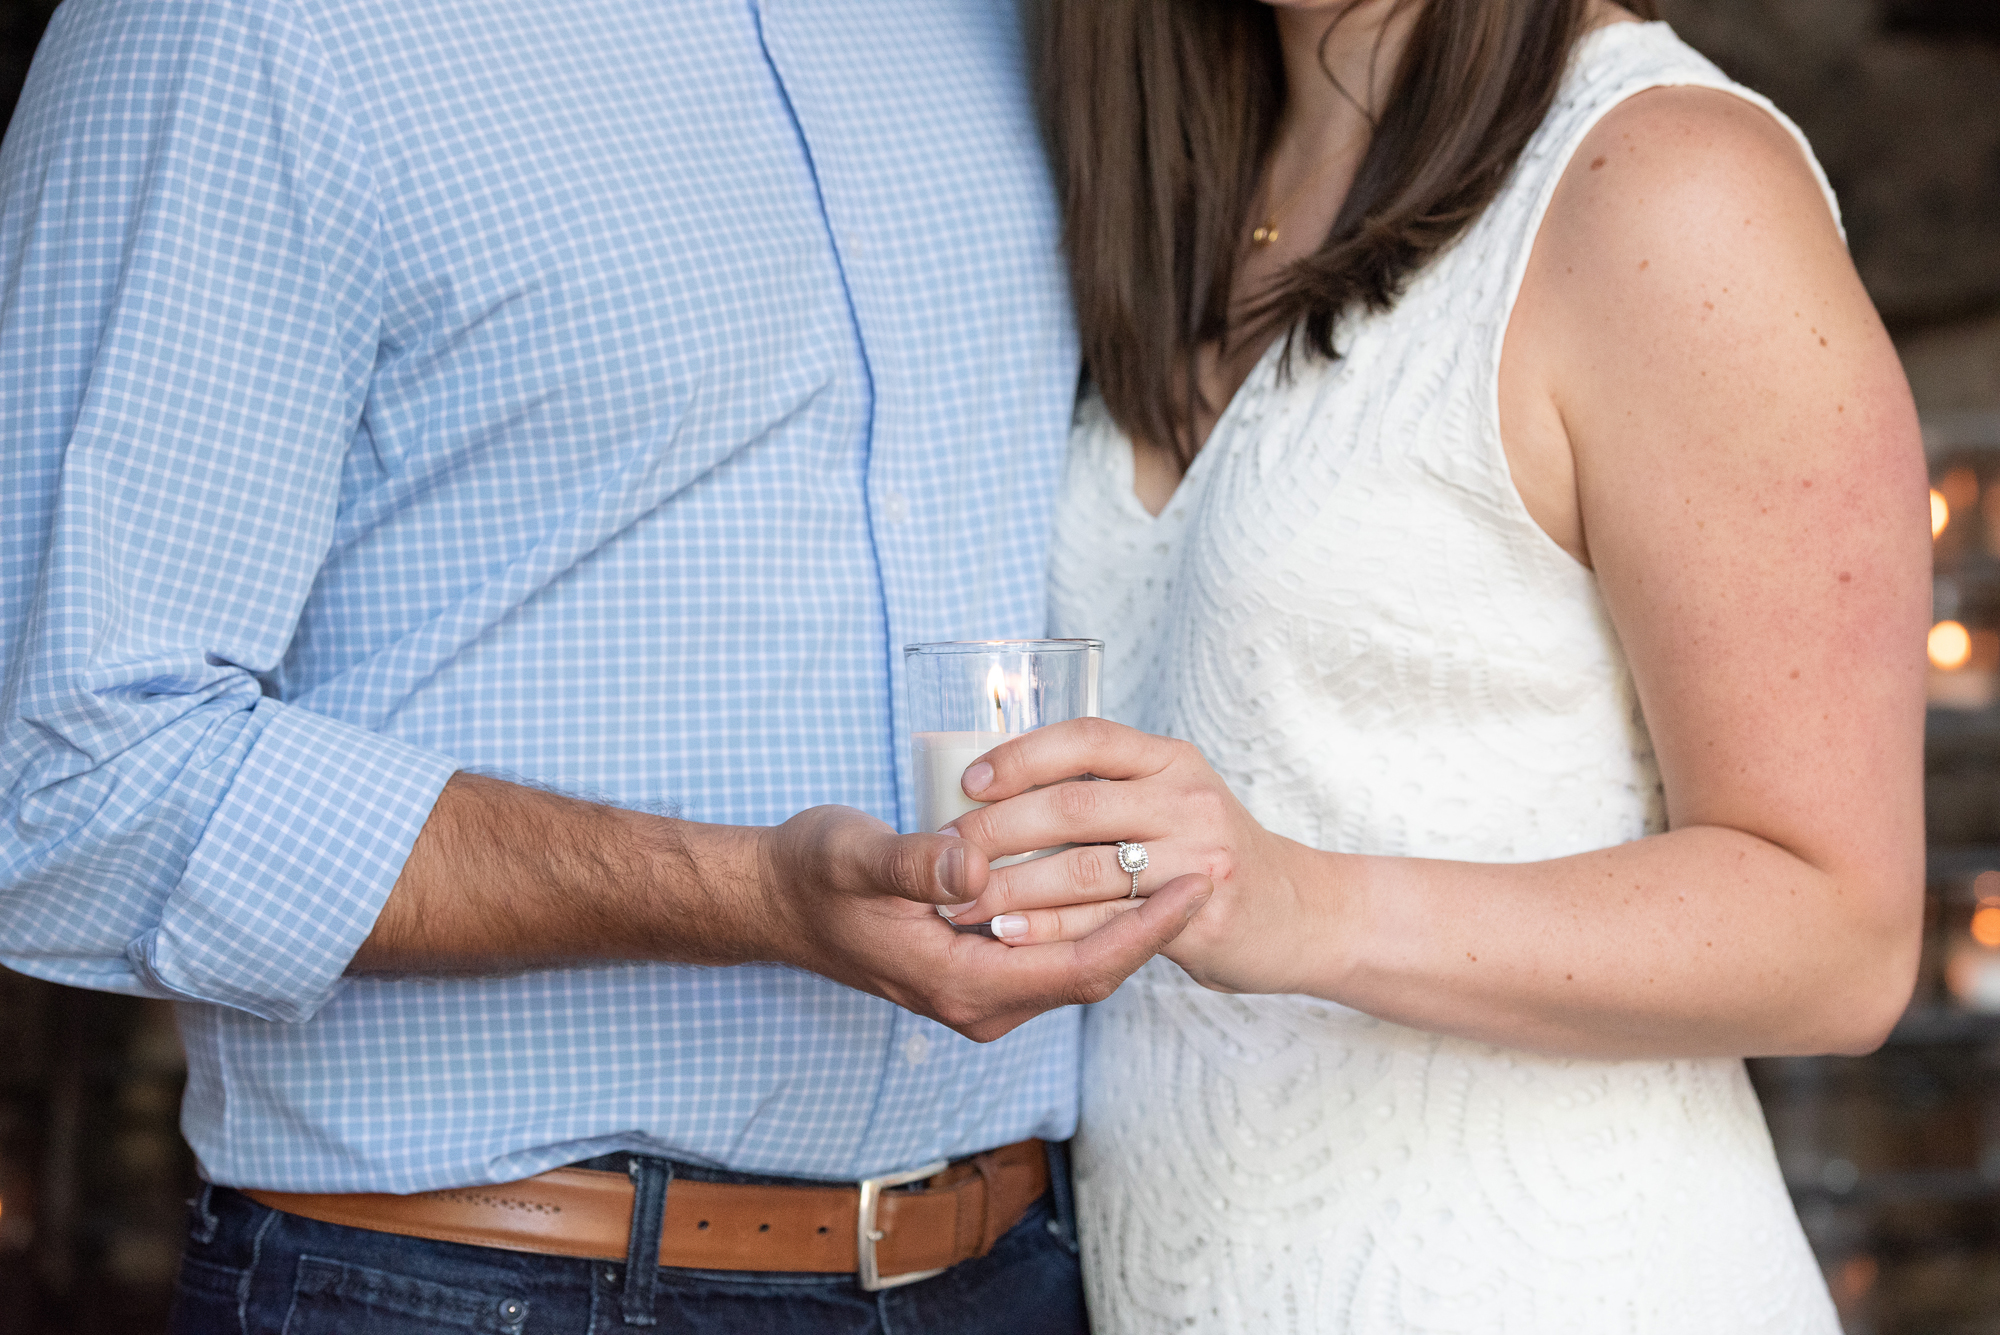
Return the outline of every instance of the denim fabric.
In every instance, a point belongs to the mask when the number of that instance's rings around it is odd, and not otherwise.
[[[226,1188],[208,1188],[195,1203],[169,1335],[447,1335],[627,1335],[647,1328],[627,1323],[623,1264],[531,1255],[344,1228],[271,1211]],[[850,1276],[658,1269],[650,1331],[665,1335],[1088,1335],[1078,1260],[1046,1196],[983,1258],[972,1259],[931,1280],[874,1294],[862,1293]]]

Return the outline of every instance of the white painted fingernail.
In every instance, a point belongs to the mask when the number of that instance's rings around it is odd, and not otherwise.
[[[1028,930],[1028,920],[1022,915],[1004,914],[994,918],[991,923],[993,934],[1003,940],[1025,935]]]

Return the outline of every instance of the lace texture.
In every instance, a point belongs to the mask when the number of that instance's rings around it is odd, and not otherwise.
[[[1105,713],[1136,726],[1194,741],[1266,828],[1326,850],[1495,862],[1540,860],[1618,844],[1665,828],[1659,777],[1622,652],[1592,577],[1533,524],[1512,484],[1498,434],[1500,346],[1533,239],[1565,164],[1598,117],[1636,91],[1673,84],[1724,88],[1778,114],[1656,24],[1626,24],[1585,38],[1556,104],[1501,195],[1461,240],[1420,274],[1391,312],[1346,321],[1336,363],[1298,359],[1283,376],[1275,347],[1251,374],[1162,516],[1150,518],[1133,497],[1131,447],[1094,397],[1081,404],[1056,528],[1052,633],[1105,639]],[[1780,1177],[1767,1131],[1740,1062],[1564,1060],[1419,1032],[1307,997],[1211,995],[1166,961],[1153,961],[1087,1020],[1084,1118],[1075,1156],[1092,1321],[1101,1335],[1188,1330],[1242,1332],[1825,1333],[1839,1327]]]

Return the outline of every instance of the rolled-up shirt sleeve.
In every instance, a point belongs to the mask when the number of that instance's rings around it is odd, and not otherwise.
[[[341,490],[380,348],[381,241],[366,134],[350,115],[314,34],[284,2],[70,0],[52,24],[0,157],[0,641],[0,962],[66,984],[217,1002],[277,1021],[306,1020],[330,997],[373,922],[453,765],[449,758],[281,700],[277,684],[301,611],[330,552]]]

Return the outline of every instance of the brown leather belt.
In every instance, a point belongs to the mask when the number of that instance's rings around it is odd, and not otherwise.
[[[1044,1143],[1030,1139],[960,1161],[864,1181],[856,1186],[782,1186],[673,1180],[668,1190],[659,1258],[661,1266],[717,1270],[857,1273],[865,1288],[891,1287],[985,1254],[1049,1188]],[[412,1194],[306,1194],[244,1189],[243,1194],[268,1208],[322,1222],[408,1236],[542,1254],[621,1261],[626,1257],[635,1190],[626,1173],[563,1168],[511,1183]]]

